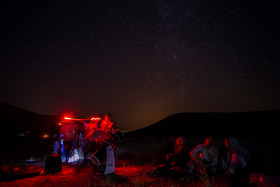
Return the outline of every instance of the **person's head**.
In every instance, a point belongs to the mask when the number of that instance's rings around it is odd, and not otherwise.
[[[111,113],[107,113],[107,115],[106,113],[104,119],[108,121],[111,121],[112,115]]]
[[[233,147],[239,145],[239,143],[237,139],[232,137],[226,137],[225,140],[225,147],[229,148],[227,147]]]
[[[182,137],[178,137],[175,142],[176,145],[182,145],[186,142],[184,142],[184,138]]]
[[[211,146],[213,141],[213,137],[211,136],[209,136],[204,139],[204,143],[205,147],[210,147]]]

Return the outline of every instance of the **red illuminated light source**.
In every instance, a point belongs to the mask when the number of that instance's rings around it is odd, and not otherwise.
[[[93,117],[92,116],[91,121],[98,121],[102,119],[99,117]]]
[[[63,117],[64,120],[68,120],[79,121],[85,121],[89,120],[94,121],[99,121],[102,119],[99,117],[93,117],[89,119],[78,119],[70,117]]]

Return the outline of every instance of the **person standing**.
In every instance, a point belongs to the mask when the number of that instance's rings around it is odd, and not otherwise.
[[[116,126],[115,126],[114,122],[111,121],[112,115],[111,113],[107,113],[104,117],[104,119],[101,123],[101,130],[103,134],[103,139],[105,140],[111,136],[115,131],[116,130]]]

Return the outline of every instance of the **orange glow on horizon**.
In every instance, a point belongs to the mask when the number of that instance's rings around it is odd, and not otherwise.
[[[47,133],[45,134],[44,135],[43,133],[42,138],[49,138],[49,134]]]

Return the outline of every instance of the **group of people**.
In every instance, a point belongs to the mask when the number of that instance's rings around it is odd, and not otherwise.
[[[249,153],[240,145],[236,138],[228,137],[224,138],[224,146],[219,150],[213,143],[213,137],[209,136],[204,139],[204,143],[197,145],[196,147],[189,151],[184,138],[179,136],[175,141],[172,153],[166,154],[166,158],[165,168],[178,167],[187,168],[187,170],[190,175],[195,174],[213,176],[217,174],[223,174],[228,176],[232,176],[236,175],[237,170],[245,170],[247,166],[249,157]]]

